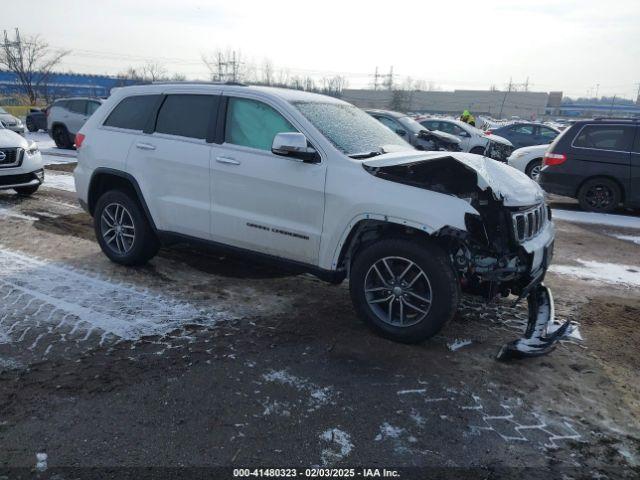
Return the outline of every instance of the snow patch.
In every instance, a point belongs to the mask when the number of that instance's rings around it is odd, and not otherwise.
[[[613,236],[621,240],[627,241],[640,245],[640,236],[627,235],[617,234],[610,234]]]
[[[582,279],[614,284],[619,284],[631,287],[636,287],[640,286],[640,267],[620,264],[605,263],[596,261],[588,261],[577,259],[579,266],[563,265],[552,265],[549,270],[557,274],[566,275],[577,277]]]
[[[48,455],[45,453],[36,453],[36,458],[37,462],[35,468],[38,472],[43,472],[47,470],[47,463]]]
[[[263,375],[263,379],[269,382],[278,383],[290,386],[301,392],[305,392],[309,394],[309,404],[314,410],[331,402],[333,394],[333,387],[320,387],[306,380],[291,374],[285,370],[272,371]]]
[[[455,351],[459,349],[472,344],[473,343],[471,340],[465,339],[456,339],[452,342],[447,344],[447,346],[450,351]]]
[[[567,221],[576,223],[593,224],[640,229],[640,217],[611,214],[588,212],[553,209],[552,214],[553,219]]]
[[[233,313],[208,305],[206,310],[164,295],[138,289],[125,283],[116,283],[69,268],[40,260],[0,247],[0,289],[15,300],[13,311],[7,305],[6,312],[10,317],[21,299],[35,305],[39,304],[38,310],[41,320],[33,317],[33,321],[71,328],[71,333],[83,331],[88,335],[93,331],[102,332],[102,340],[111,335],[121,339],[135,340],[148,335],[162,335],[187,323],[207,325],[212,325],[222,318],[237,318]],[[0,337],[10,334],[8,322],[0,322]],[[31,317],[21,314],[20,320]],[[0,314],[5,309],[0,305]]]
[[[50,188],[71,192],[76,192],[75,183],[73,175],[64,173],[54,172],[47,170],[45,174],[44,186]]]
[[[34,217],[26,215],[21,214],[16,212],[11,209],[0,207],[0,218],[14,218],[31,221],[37,221],[38,219]]]
[[[337,428],[333,428],[325,431],[320,435],[320,439],[326,442],[333,444],[331,448],[323,449],[321,455],[323,466],[329,465],[341,460],[350,454],[354,446],[352,442],[349,434]]]
[[[426,389],[410,389],[406,390],[401,390],[397,392],[397,395],[418,394],[422,394],[426,393]]]
[[[396,427],[386,422],[380,426],[380,433],[375,437],[375,441],[380,441],[386,438],[396,439],[400,437],[405,430],[402,428]]]

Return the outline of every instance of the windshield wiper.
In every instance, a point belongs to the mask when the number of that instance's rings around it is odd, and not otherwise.
[[[348,155],[348,157],[355,159],[365,159],[381,155],[383,153],[382,152],[378,150],[379,151],[364,152],[360,153],[356,153]]]

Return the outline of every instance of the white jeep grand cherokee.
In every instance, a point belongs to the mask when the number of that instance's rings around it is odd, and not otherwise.
[[[36,192],[44,179],[43,161],[37,145],[33,142],[10,130],[5,128],[0,124],[0,190],[12,189],[20,195],[27,196]]]
[[[293,264],[336,284],[348,277],[352,299],[358,314],[378,333],[401,342],[417,342],[434,336],[455,313],[461,290],[493,297],[512,293],[530,300],[530,325],[524,337],[503,347],[500,358],[547,353],[566,330],[567,324],[551,333],[553,302],[550,292],[541,283],[551,257],[555,231],[540,187],[519,171],[475,154],[417,151],[383,125],[353,105],[326,96],[284,89],[217,84],[159,84],[116,89],[81,129],[76,139],[78,158],[75,179],[80,203],[94,218],[95,232],[102,250],[112,261],[126,265],[142,264],[157,254],[160,245],[192,240]]]

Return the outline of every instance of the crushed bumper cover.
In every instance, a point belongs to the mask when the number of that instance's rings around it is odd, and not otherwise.
[[[529,292],[527,297],[528,303],[528,323],[524,336],[503,346],[495,357],[499,360],[505,360],[538,356],[547,354],[554,349],[558,341],[564,338],[568,335],[571,323],[567,321],[556,328],[554,321],[554,301],[550,289],[541,283],[537,283]]]

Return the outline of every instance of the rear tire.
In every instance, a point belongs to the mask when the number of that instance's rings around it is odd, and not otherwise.
[[[66,127],[62,125],[58,125],[53,128],[52,135],[54,141],[57,147],[63,149],[72,149],[74,144],[68,131]]]
[[[37,132],[38,130],[37,126],[32,122],[31,121],[27,121],[26,124],[26,126],[29,132]]]
[[[19,196],[25,196],[25,197],[29,196],[33,194],[38,190],[40,185],[34,185],[36,186],[18,187],[14,188],[14,189]]]
[[[614,211],[618,206],[622,197],[622,193],[620,188],[617,183],[612,180],[605,178],[595,178],[585,182],[579,191],[578,198],[580,205],[583,210],[602,213],[608,213]]]
[[[158,253],[160,244],[144,212],[136,198],[132,198],[129,194],[119,190],[111,190],[102,195],[97,202],[94,214],[94,228],[97,240],[102,250],[109,259],[116,263],[129,266],[145,264]]]
[[[537,159],[530,162],[527,166],[525,172],[529,177],[535,181],[538,181],[540,173],[540,169],[542,168],[542,159]]]
[[[353,303],[358,314],[371,329],[385,338],[404,343],[416,343],[421,342],[437,334],[456,312],[459,298],[459,290],[457,278],[452,268],[448,257],[441,248],[430,242],[420,242],[399,238],[379,241],[366,248],[358,254],[353,263],[350,276],[350,290]]]

